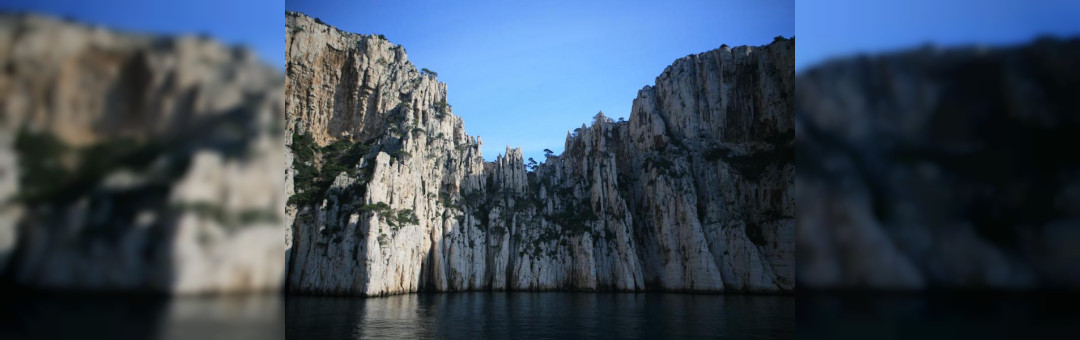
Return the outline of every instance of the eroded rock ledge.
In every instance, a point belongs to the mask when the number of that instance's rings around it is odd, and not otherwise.
[[[484,162],[480,153],[481,139],[466,135],[463,122],[446,102],[446,85],[438,82],[433,72],[418,69],[407,60],[405,49],[379,36],[346,33],[300,13],[288,12],[286,101],[288,218],[287,290],[301,293],[375,295],[423,291],[500,290],[657,290],[707,292],[790,292],[793,288],[794,193],[793,40],[779,39],[766,46],[722,48],[679,59],[639,92],[628,121],[613,122],[602,114],[567,136],[564,154],[550,157],[533,171],[527,171],[519,149],[508,149],[493,162]]]

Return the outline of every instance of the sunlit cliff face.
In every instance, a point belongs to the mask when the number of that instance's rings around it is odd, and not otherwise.
[[[446,100],[447,87],[434,74],[409,62],[404,48],[379,36],[347,33],[298,12],[286,15],[286,107],[288,158],[288,290],[293,292],[368,296],[422,291],[503,290],[663,290],[697,292],[790,292],[793,288],[794,193],[793,40],[779,38],[765,46],[725,47],[681,58],[661,73],[654,85],[639,90],[629,120],[616,122],[599,113],[591,124],[568,133],[563,155],[549,157],[528,172],[519,149],[508,148],[492,162],[483,162],[479,139],[467,135],[463,123]]]

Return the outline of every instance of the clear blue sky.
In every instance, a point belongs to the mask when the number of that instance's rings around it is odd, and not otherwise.
[[[7,11],[33,12],[61,17],[69,17],[85,23],[91,23],[122,30],[173,35],[180,34],[207,34],[230,45],[244,45],[253,49],[264,60],[283,69],[284,63],[284,3],[280,0],[259,1],[255,0],[187,0],[183,1],[129,0],[124,1],[106,0],[0,0],[0,9]]]
[[[796,56],[796,69],[799,70],[831,58],[859,53],[874,53],[909,48],[928,43],[940,46],[979,44],[992,45],[1005,45],[1027,42],[1042,34],[1050,34],[1062,37],[1080,35],[1080,1],[1044,0],[1038,1],[966,0],[958,1],[924,0],[881,1],[821,0],[821,1],[796,1],[796,31],[799,38]]]
[[[483,137],[483,155],[489,160],[504,152],[504,146],[521,147],[526,156],[541,161],[544,147],[561,154],[567,132],[587,122],[601,109],[611,118],[629,117],[630,108],[639,88],[653,84],[656,77],[677,58],[727,45],[764,45],[778,35],[790,37],[795,33],[794,1],[722,1],[538,1],[299,1],[287,0],[285,9],[300,11],[349,32],[384,34],[391,42],[404,45],[413,64],[436,71],[441,81],[448,84],[448,101],[457,115],[463,116],[468,134]]]

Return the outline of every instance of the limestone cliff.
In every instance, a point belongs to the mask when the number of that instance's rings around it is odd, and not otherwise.
[[[407,60],[405,49],[380,36],[346,33],[300,13],[286,13],[286,115],[288,176],[287,290],[302,293],[376,295],[419,291],[502,290],[640,290],[785,292],[793,290],[794,193],[793,40],[779,39],[766,46],[723,48],[679,59],[638,94],[628,121],[613,122],[602,114],[567,136],[564,154],[550,157],[533,171],[526,170],[520,150],[507,148],[494,162],[484,162],[480,154],[481,139],[466,135],[463,122],[446,102],[446,85],[438,82],[433,72],[418,69]]]
[[[1003,48],[960,47],[948,49],[928,47],[885,55],[840,59],[806,70],[796,80],[798,152],[798,281],[801,287],[827,289],[997,289],[1076,288],[1080,283],[1080,263],[1076,246],[1080,240],[1080,161],[1067,150],[1080,142],[1079,107],[1076,94],[1080,92],[1080,39],[1064,40],[1044,39],[1022,46]]]
[[[6,281],[32,288],[190,293],[280,289],[284,274],[282,231],[285,201],[282,133],[284,76],[247,50],[225,46],[201,36],[165,37],[127,33],[35,15],[0,14],[0,112],[0,251],[0,271]]]

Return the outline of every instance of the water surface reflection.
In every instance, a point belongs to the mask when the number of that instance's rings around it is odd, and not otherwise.
[[[281,308],[281,297],[277,294],[253,294],[173,298],[157,295],[105,295],[34,293],[6,293],[0,306],[0,339],[108,339],[113,340],[136,339],[197,339],[202,340],[225,339],[233,340],[254,339],[282,339],[285,331]]]
[[[1038,292],[1018,293],[963,291],[929,292],[809,292],[799,296],[797,330],[801,339],[916,339],[939,338],[958,339],[962,338],[983,339],[1038,339],[1075,338],[1080,325],[1080,315],[1074,307],[1080,303],[1080,294],[1060,292]]]
[[[413,294],[374,298],[292,296],[286,298],[286,334],[289,339],[413,338],[625,338],[793,338],[795,299],[788,296],[665,294],[534,292],[470,292],[442,294]]]

